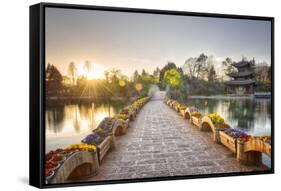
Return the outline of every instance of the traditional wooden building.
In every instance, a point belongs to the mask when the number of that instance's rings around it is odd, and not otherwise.
[[[255,61],[254,59],[249,61],[243,59],[242,61],[233,63],[232,66],[236,68],[238,72],[233,72],[228,74],[228,76],[232,78],[232,80],[225,82],[226,88],[226,90],[228,94],[242,95],[247,95],[254,94],[254,90],[255,88],[256,82],[254,78],[254,73]]]

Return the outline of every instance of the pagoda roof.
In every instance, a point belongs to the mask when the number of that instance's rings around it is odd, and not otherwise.
[[[253,71],[240,71],[242,72],[237,72],[229,73],[228,76],[233,77],[245,77],[253,74]]]
[[[240,61],[242,62],[237,62],[230,64],[233,66],[237,68],[250,67],[251,67],[255,64],[251,61]]]
[[[256,82],[256,81],[252,79],[248,79],[246,80],[233,80],[225,82],[226,85],[249,85],[257,83]]]

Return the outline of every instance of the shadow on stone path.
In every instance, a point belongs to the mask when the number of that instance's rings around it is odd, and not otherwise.
[[[191,175],[204,174],[237,172],[246,171],[261,170],[254,167],[250,167],[239,164],[232,153],[222,145],[214,143],[209,132],[202,132],[183,118],[173,110],[163,103],[163,93],[158,93],[147,103],[139,113],[135,121],[131,123],[126,135],[117,137],[117,148],[108,154],[100,167],[98,175],[85,181],[127,179],[157,177]]]

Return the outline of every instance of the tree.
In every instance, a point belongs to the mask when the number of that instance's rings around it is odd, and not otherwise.
[[[85,60],[84,68],[86,69],[88,76],[90,72],[92,67],[91,62],[87,60],[86,62]]]
[[[232,58],[227,57],[222,63],[224,67],[224,72],[227,74],[234,72],[235,68],[231,65],[233,63],[231,59]]]
[[[180,72],[178,70],[174,69],[169,69],[171,70],[167,70],[164,75],[164,80],[165,84],[169,85],[172,88],[178,88],[182,87],[183,83],[182,76]]]
[[[58,95],[62,89],[63,87],[62,83],[63,79],[62,75],[61,74],[57,68],[49,63],[48,64],[46,70],[46,91],[48,95]]]
[[[211,82],[215,81],[217,77],[215,69],[213,64],[212,64],[209,71],[208,70],[208,74],[207,78],[209,82]]]
[[[70,76],[72,80],[73,85],[75,85],[75,80],[77,69],[75,64],[73,61],[69,63],[68,69],[68,73]]]
[[[160,70],[159,77],[159,84],[161,89],[164,89],[165,87],[164,76],[165,72],[171,69],[177,69],[177,65],[176,67],[175,63],[171,62],[168,62],[167,65],[166,65]]]
[[[110,71],[110,75],[108,76],[110,76],[110,80],[111,82],[115,82],[119,80],[117,79],[119,79],[121,75],[121,71],[117,69],[113,69]]]
[[[52,65],[49,63],[48,63],[46,71],[46,80],[49,81],[54,81],[60,83],[62,82],[63,78],[61,74],[57,68],[53,65]]]
[[[138,82],[140,80],[140,76],[137,70],[136,69],[133,75],[133,82]]]
[[[149,74],[145,71],[145,70],[144,68],[142,71],[142,74],[140,75],[145,76]]]
[[[199,78],[204,79],[208,69],[207,68],[206,63],[208,56],[207,56],[203,53],[201,54],[200,54],[196,61],[197,63],[195,73],[196,71],[196,77]]]
[[[271,70],[267,63],[263,62],[264,63],[259,63],[255,68],[255,77],[257,81],[261,83],[265,83],[270,82],[269,78],[271,78]]]
[[[183,66],[183,68],[184,74],[185,74],[190,77],[193,78],[195,78],[197,65],[196,58],[190,58],[186,60]]]
[[[208,73],[208,69],[209,67],[207,62],[208,56],[207,56],[203,53],[198,56],[200,57],[194,58],[190,58],[186,60],[183,66],[183,70],[185,74],[194,79],[195,78],[202,79],[206,79],[207,73]]]
[[[160,70],[158,66],[153,72],[153,76],[159,78]]]
[[[106,83],[109,83],[109,71],[105,71],[104,73],[106,81]]]
[[[146,76],[141,76],[139,82],[136,84],[141,84],[142,87],[141,90],[142,88],[141,92],[141,96],[145,96],[148,95],[149,90],[151,86],[157,84],[158,80],[157,78],[156,78],[152,75],[144,75]]]
[[[271,83],[271,76],[272,78],[271,72],[272,68],[271,70],[271,65],[270,65],[267,71],[268,75],[267,73],[267,81]]]

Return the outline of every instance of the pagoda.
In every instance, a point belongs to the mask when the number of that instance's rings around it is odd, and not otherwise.
[[[233,79],[225,82],[227,94],[241,95],[249,95],[254,94],[254,90],[256,85],[256,82],[254,78],[255,59],[248,61],[246,59],[242,59],[242,61],[232,63],[231,65],[237,69],[237,72],[232,72],[227,75]]]

